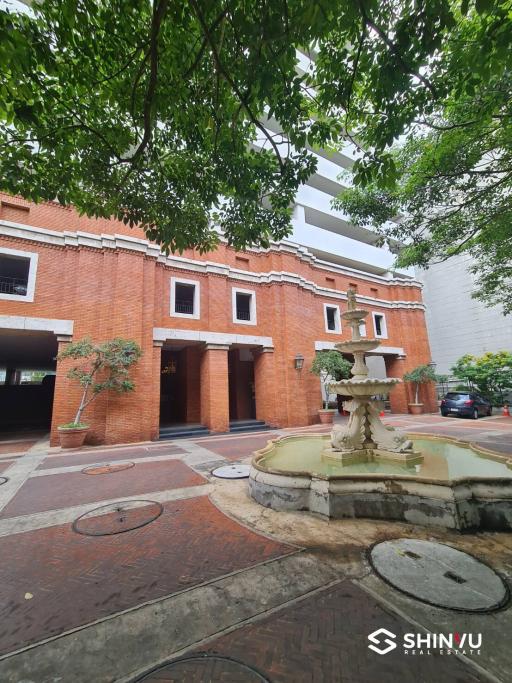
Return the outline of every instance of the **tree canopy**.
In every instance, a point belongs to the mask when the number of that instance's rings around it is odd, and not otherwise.
[[[438,63],[428,70],[437,84],[439,76],[444,79],[443,94],[412,121],[406,138],[385,153],[394,172],[388,175],[376,173],[366,175],[363,184],[347,191],[337,199],[336,205],[346,210],[356,223],[374,226],[385,240],[403,243],[397,259],[399,265],[428,267],[458,254],[470,254],[470,269],[476,276],[475,296],[490,304],[502,303],[505,313],[512,312],[510,289],[512,285],[512,76],[509,57],[505,58],[512,42],[512,2],[484,3],[492,12],[470,12],[459,17],[456,27],[449,33]]]
[[[290,207],[297,189],[315,170],[314,148],[335,148],[348,138],[363,149],[354,169],[356,183],[379,182],[390,188],[397,176],[396,160],[387,147],[417,120],[432,115],[446,98],[471,95],[492,78],[503,80],[510,41],[510,0],[245,0],[152,0],[40,0],[27,12],[0,11],[0,189],[36,201],[56,199],[92,216],[115,216],[129,224],[139,224],[166,249],[212,248],[218,239],[213,223],[221,228],[229,242],[239,249],[251,244],[265,245],[290,233]],[[314,69],[300,69],[296,49],[312,54]],[[461,43],[468,22],[474,32]]]
[[[500,351],[496,353],[488,352],[479,357],[468,354],[461,357],[451,369],[454,376],[469,383],[470,386],[475,386],[478,391],[498,405],[503,404],[504,394],[512,389],[512,353],[508,351]]]

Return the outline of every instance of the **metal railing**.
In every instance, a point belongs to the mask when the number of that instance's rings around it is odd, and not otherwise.
[[[237,319],[239,320],[243,320],[248,321],[251,319],[250,310],[248,309],[241,309],[237,308]]]
[[[175,313],[194,314],[194,306],[192,301],[176,300],[175,303]]]
[[[28,283],[26,279],[16,278],[4,276],[0,276],[0,293],[18,295],[27,295],[27,287]]]

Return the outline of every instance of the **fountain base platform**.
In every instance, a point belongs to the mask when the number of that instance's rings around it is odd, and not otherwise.
[[[332,518],[366,518],[398,521],[462,531],[493,530],[512,530],[512,460],[497,453],[487,452],[455,439],[432,437],[425,435],[408,435],[414,445],[412,453],[385,453],[387,457],[371,452],[329,453],[329,435],[314,435],[288,436],[269,442],[267,447],[254,453],[249,479],[249,491],[252,498],[262,505],[280,511],[308,510]],[[420,453],[420,462],[412,461]]]

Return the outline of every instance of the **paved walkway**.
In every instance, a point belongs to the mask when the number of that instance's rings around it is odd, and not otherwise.
[[[0,454],[0,476],[8,479],[0,488],[0,681],[7,683],[99,683],[115,681],[218,681],[290,683],[369,683],[375,681],[469,683],[473,681],[511,681],[512,659],[506,635],[512,631],[512,609],[489,615],[462,614],[430,607],[405,597],[375,577],[366,560],[366,550],[375,541],[402,536],[438,540],[470,552],[487,561],[508,579],[512,578],[512,535],[494,533],[463,535],[402,524],[355,520],[325,520],[308,513],[278,513],[255,504],[247,495],[247,482],[215,480],[209,472],[218,464],[248,460],[252,452],[288,429],[264,433],[214,437],[109,448],[86,448],[69,453],[43,448],[39,441],[23,449],[14,442]],[[481,654],[405,656],[398,649],[383,657],[368,649],[368,635],[381,627],[398,636],[406,632],[483,632]],[[411,432],[448,434],[512,453],[512,419],[496,417],[474,421],[435,416],[387,416],[385,421]],[[329,431],[329,427],[312,426],[302,431]],[[98,465],[100,474],[86,474],[89,466]],[[128,526],[137,527],[124,533],[112,533]]]

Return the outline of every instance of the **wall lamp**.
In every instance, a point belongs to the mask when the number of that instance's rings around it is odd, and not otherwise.
[[[304,363],[304,357],[301,353],[297,353],[294,359],[294,365],[295,369],[299,371],[302,370]]]

